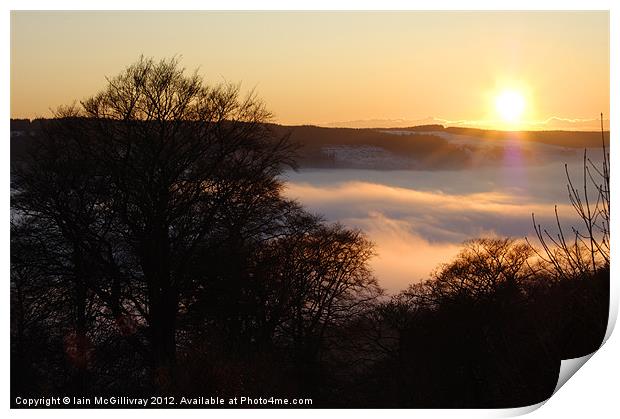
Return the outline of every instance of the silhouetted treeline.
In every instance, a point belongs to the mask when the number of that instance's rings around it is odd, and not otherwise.
[[[561,280],[547,276],[527,265],[532,252],[528,244],[510,239],[477,239],[467,243],[455,260],[439,268],[427,282],[413,285],[386,303],[379,304],[373,319],[375,340],[378,347],[385,350],[386,355],[359,380],[359,391],[370,406],[449,408],[499,407],[519,407],[541,402],[550,396],[557,383],[560,360],[589,354],[599,347],[605,334],[608,313],[609,271],[608,266],[586,277]]]
[[[328,223],[282,196],[281,170],[294,165],[295,147],[288,136],[274,130],[263,104],[251,95],[244,98],[235,85],[205,86],[197,75],[187,76],[176,60],[155,61],[143,58],[108,83],[107,89],[77,105],[59,109],[54,119],[40,121],[38,134],[28,137],[11,159],[11,398],[68,395],[141,395],[313,397],[313,407],[500,407],[530,404],[547,398],[555,386],[560,359],[589,353],[601,344],[607,319],[609,259],[557,274],[565,265],[561,256],[542,258],[536,267],[530,265],[535,250],[527,244],[509,239],[482,239],[469,242],[456,260],[439,268],[432,278],[391,298],[384,296],[367,263],[374,256],[373,244],[359,231]]]

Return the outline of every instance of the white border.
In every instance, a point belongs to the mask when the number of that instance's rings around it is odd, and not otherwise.
[[[5,409],[9,409],[9,288],[8,284],[9,262],[9,195],[8,191],[9,175],[9,143],[8,139],[10,111],[10,10],[58,9],[63,10],[141,10],[146,6],[154,10],[340,10],[346,9],[373,10],[381,9],[392,10],[418,9],[423,10],[553,10],[559,7],[563,10],[610,10],[611,82],[611,93],[610,97],[612,144],[612,184],[616,176],[615,168],[619,159],[615,144],[617,136],[614,131],[618,120],[617,98],[618,94],[618,42],[620,38],[617,2],[600,0],[580,1],[575,0],[561,1],[536,0],[510,1],[464,1],[437,0],[430,2],[395,0],[373,1],[369,0],[347,1],[336,0],[270,1],[259,2],[248,0],[213,1],[177,0],[173,2],[124,0],[92,1],[65,0],[53,2],[43,0],[21,1],[10,0],[3,2],[5,9],[1,17],[4,51],[0,73],[4,82],[2,86],[4,99],[0,104],[4,117],[0,121],[5,137],[0,146],[5,165],[0,173],[6,188],[0,199],[6,222],[0,224],[2,236],[1,266],[6,278],[2,291],[2,318],[4,342],[1,350],[4,374],[1,381],[2,397],[1,402]],[[541,408],[532,413],[532,417],[544,418],[551,417],[573,418],[592,417],[596,418],[615,417],[620,412],[617,392],[620,369],[620,343],[616,332],[575,377],[571,380]],[[369,417],[385,413],[401,417],[501,417],[524,413],[529,409],[522,409],[457,411],[453,410],[390,410],[382,411],[370,410],[356,411],[278,410],[274,411],[260,410],[244,411],[260,418],[288,417],[315,418],[317,414],[339,416],[343,414],[351,414]],[[22,417],[28,417],[41,413],[47,416],[60,418],[90,416],[105,417],[111,414],[133,415],[142,413],[151,417],[165,417],[171,414],[204,418],[213,415],[225,417],[234,417],[240,412],[231,410],[219,411],[157,411],[139,412],[134,410],[112,411],[108,410],[74,411],[45,410],[41,411],[12,410],[11,414]],[[616,322],[618,306],[618,280],[620,272],[616,264],[611,264],[612,291],[610,325]],[[617,199],[613,193],[612,206],[616,209]],[[616,231],[617,223],[612,220],[612,232]]]

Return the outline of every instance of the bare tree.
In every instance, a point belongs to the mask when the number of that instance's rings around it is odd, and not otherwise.
[[[78,295],[94,294],[115,319],[145,326],[152,365],[165,377],[175,363],[177,318],[180,301],[187,297],[192,274],[187,271],[203,242],[213,239],[225,212],[242,196],[251,211],[252,196],[260,196],[270,190],[279,191],[280,185],[276,177],[285,165],[291,164],[292,149],[286,138],[276,138],[267,124],[271,115],[252,93],[244,97],[236,85],[206,86],[199,74],[186,75],[177,58],[159,61],[142,57],[118,76],[108,79],[105,90],[77,105],[61,108],[32,147],[28,160],[15,163],[13,172],[14,208],[27,216],[53,223],[71,249],[73,276]]]
[[[565,279],[588,276],[593,273],[609,268],[610,258],[610,156],[606,146],[605,133],[603,127],[603,115],[601,114],[602,161],[594,162],[589,158],[586,148],[583,157],[582,188],[576,187],[565,163],[565,169],[567,180],[568,197],[575,212],[582,222],[581,226],[570,226],[570,234],[563,226],[555,205],[556,232],[552,233],[547,229],[542,228],[536,221],[535,214],[531,215],[537,237],[542,249],[538,249],[530,243],[540,260],[540,266],[549,273],[558,278]]]
[[[274,243],[280,261],[273,273],[282,283],[282,295],[285,311],[281,313],[277,332],[281,339],[290,342],[296,357],[304,362],[314,362],[319,354],[329,335],[329,331],[354,317],[365,310],[382,292],[370,270],[368,263],[374,252],[372,244],[361,232],[347,229],[340,225],[325,226],[314,220],[305,220],[301,226],[301,233],[285,237]]]
[[[518,289],[532,274],[528,267],[527,263],[534,253],[525,242],[509,238],[481,238],[465,242],[464,247],[452,262],[442,265],[432,276],[431,280],[426,282],[424,287],[412,287],[405,295],[419,304],[434,304],[465,299],[472,302],[494,297],[503,289]]]

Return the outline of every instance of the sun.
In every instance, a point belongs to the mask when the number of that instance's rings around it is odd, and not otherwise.
[[[497,112],[503,121],[507,123],[516,123],[520,121],[526,106],[526,102],[524,96],[519,92],[515,90],[504,90],[496,97],[495,106]]]

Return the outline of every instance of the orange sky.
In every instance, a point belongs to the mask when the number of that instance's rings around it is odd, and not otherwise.
[[[180,54],[187,69],[199,68],[209,84],[223,81],[240,82],[247,89],[255,88],[281,124],[329,124],[352,125],[347,121],[373,120],[438,121],[453,125],[477,125],[495,128],[556,128],[548,120],[581,130],[587,121],[609,111],[609,12],[445,12],[144,12],[20,12],[11,12],[11,117],[49,116],[49,109],[93,94],[104,86],[106,76],[114,76],[142,54],[159,58]],[[526,103],[519,121],[511,126],[502,120],[494,104],[502,90],[518,91]]]

